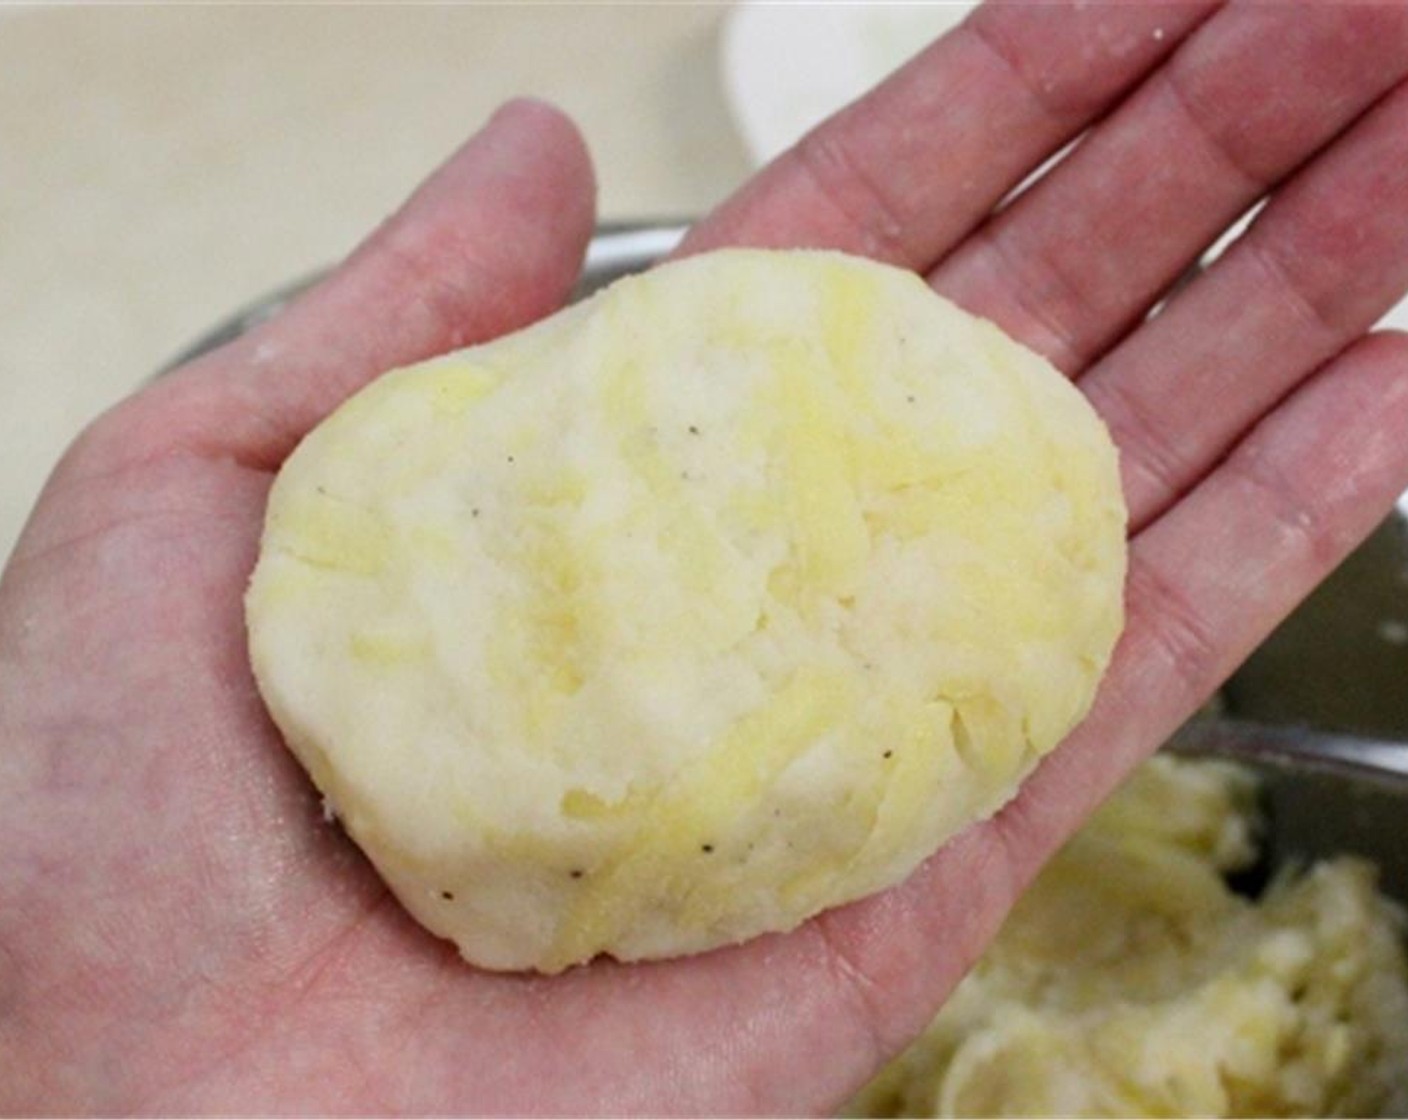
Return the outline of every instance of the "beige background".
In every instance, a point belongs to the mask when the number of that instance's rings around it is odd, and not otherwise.
[[[341,256],[505,98],[526,93],[554,100],[578,119],[597,158],[602,213],[614,217],[676,216],[705,210],[745,176],[750,165],[729,117],[717,78],[718,39],[728,9],[715,5],[383,7],[161,7],[0,9],[0,494],[0,557],[6,557],[48,470],[79,428],[225,314],[271,289]]]

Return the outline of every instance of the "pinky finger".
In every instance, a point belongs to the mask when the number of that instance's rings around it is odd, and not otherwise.
[[[1193,492],[1136,537],[1131,546],[1126,629],[1092,712],[1072,736],[1037,770],[1018,796],[994,821],[1021,882],[1136,765],[1172,734],[1294,607],[1378,525],[1408,481],[1408,333],[1386,332],[1366,337],[1344,352],[1259,424]]]

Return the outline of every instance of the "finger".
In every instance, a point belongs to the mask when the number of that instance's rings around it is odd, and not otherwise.
[[[233,448],[242,460],[277,466],[300,437],[354,390],[384,370],[516,329],[559,307],[577,277],[594,217],[594,183],[589,158],[576,128],[556,110],[538,102],[518,101],[506,105],[336,271],[277,318],[207,358],[161,387],[169,396],[159,411],[167,428],[188,426],[187,442],[219,449]]]
[[[939,266],[930,280],[938,290],[969,309],[994,320],[1069,373],[1076,373],[1130,326],[1217,235],[1265,191],[1319,149],[1408,73],[1408,7],[1400,5],[1326,6],[1239,6],[1226,7],[1191,35],[1174,57],[1063,163]]]
[[[1162,59],[1215,6],[1207,0],[1192,3],[1119,5],[1070,3],[981,7],[958,29],[936,42],[876,89],[810,133],[692,231],[679,252],[689,253],[732,244],[834,248],[924,270],[975,226],[1031,170],[1089,124]]]
[[[1403,85],[1366,116],[1346,136],[1276,195],[1246,234],[1211,269],[1082,378],[1081,387],[1107,421],[1121,449],[1125,488],[1133,528],[1141,527],[1178,497],[1224,454],[1240,434],[1297,383],[1370,327],[1408,290],[1408,87]]]

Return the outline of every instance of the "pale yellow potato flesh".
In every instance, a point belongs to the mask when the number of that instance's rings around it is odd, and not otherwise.
[[[1125,518],[1114,446],[1085,398],[1042,359],[897,269],[828,252],[727,250],[660,267],[516,334],[380,377],[307,436],[277,478],[246,606],[253,668],[274,720],[345,826],[411,913],[484,968],[555,971],[604,953],[623,960],[681,955],[796,926],[819,911],[896,884],[957,830],[997,809],[1087,710],[1121,626]]]

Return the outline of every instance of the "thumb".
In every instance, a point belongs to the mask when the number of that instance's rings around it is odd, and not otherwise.
[[[589,155],[575,126],[557,110],[541,102],[518,100],[505,105],[339,267],[273,320],[172,375],[157,386],[162,443],[232,456],[265,467],[277,467],[303,435],[344,399],[382,371],[517,329],[560,307],[575,282],[593,226],[595,185]]]

